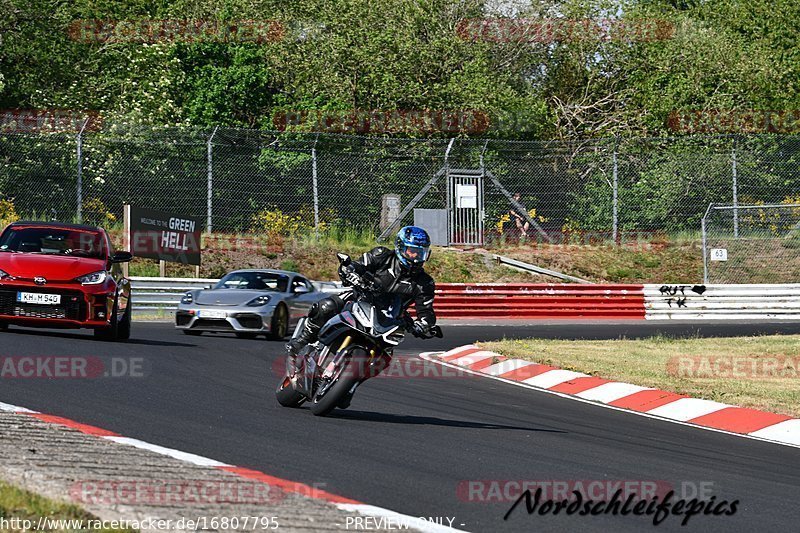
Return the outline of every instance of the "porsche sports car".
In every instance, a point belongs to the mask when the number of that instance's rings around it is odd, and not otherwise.
[[[198,335],[204,332],[220,332],[235,333],[237,337],[252,338],[262,334],[276,341],[287,336],[290,330],[308,311],[313,304],[327,296],[319,291],[304,277],[297,273],[288,271],[247,269],[233,271],[224,276],[213,288],[189,291],[183,296],[176,312],[176,328],[189,335]]]
[[[0,236],[0,329],[5,329],[9,324],[58,328],[92,328],[97,337],[107,340],[121,340],[129,338],[131,326],[131,282],[124,278],[119,263],[131,261],[131,253],[122,251],[115,252],[108,234],[99,227],[49,222],[17,222],[7,226]]]

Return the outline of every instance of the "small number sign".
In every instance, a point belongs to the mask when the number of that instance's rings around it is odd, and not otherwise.
[[[711,249],[711,253],[710,255],[711,261],[728,261],[727,249]]]

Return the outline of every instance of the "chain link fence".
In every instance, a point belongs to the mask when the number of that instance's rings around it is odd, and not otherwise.
[[[623,139],[610,138],[581,141],[508,141],[492,139],[407,139],[229,129],[109,128],[78,133],[0,133],[0,219],[9,219],[3,211],[13,210],[20,218],[54,219],[112,225],[120,221],[124,202],[155,209],[174,210],[204,220],[208,232],[243,233],[322,231],[337,226],[378,234],[383,194],[398,194],[404,206],[430,185],[415,207],[446,209],[448,199],[446,179],[431,180],[443,169],[483,169],[486,173],[483,212],[485,244],[539,241],[559,243],[625,242],[656,234],[699,241],[701,221],[709,203],[750,205],[800,203],[800,137],[767,135]],[[512,194],[536,226],[519,222],[513,215]],[[414,221],[411,209],[399,224]]]
[[[702,234],[705,283],[732,283],[736,284],[797,282],[800,277],[800,204],[710,206],[702,221]]]

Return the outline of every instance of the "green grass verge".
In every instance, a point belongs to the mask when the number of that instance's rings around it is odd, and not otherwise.
[[[51,518],[51,526],[53,520],[82,520],[84,525],[100,519],[76,505],[58,502],[0,481],[0,517],[9,521],[9,525],[13,525],[12,519],[28,520],[32,521],[35,527],[41,517]],[[86,529],[83,531],[98,531],[108,533],[118,532],[130,533],[136,530],[122,529]],[[75,528],[65,527],[61,529],[49,529],[46,531],[74,531]],[[17,529],[7,528],[0,531],[23,531],[22,527]]]
[[[135,322],[158,321],[166,321],[170,322],[174,321],[175,314],[173,311],[161,310],[155,310],[153,311],[149,311],[146,313],[136,313],[131,317]]]
[[[519,358],[618,381],[656,388],[720,402],[800,417],[800,335],[775,335],[771,336],[720,338],[680,338],[656,337],[637,339],[571,341],[538,339],[510,340],[480,343],[481,347],[510,357]]]

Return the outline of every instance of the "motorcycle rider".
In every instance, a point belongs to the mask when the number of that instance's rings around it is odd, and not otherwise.
[[[433,279],[424,270],[424,263],[430,258],[430,237],[424,229],[414,226],[404,226],[397,234],[393,251],[383,246],[379,246],[363,254],[361,262],[353,261],[346,267],[339,269],[345,286],[357,285],[360,281],[360,276],[366,272],[373,273],[375,284],[387,292],[403,295],[404,307],[414,303],[417,317],[411,331],[416,336],[426,336],[436,322],[433,306],[435,284]],[[326,322],[341,312],[347,302],[355,299],[354,291],[346,291],[319,301],[311,307],[306,324],[301,333],[286,345],[292,367],[298,353],[307,345],[316,341],[320,330]]]

